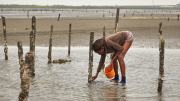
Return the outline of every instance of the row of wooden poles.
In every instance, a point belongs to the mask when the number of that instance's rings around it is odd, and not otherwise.
[[[21,86],[21,90],[19,96],[19,101],[27,101],[28,96],[29,92],[29,89],[31,77],[35,76],[35,66],[34,68],[35,60],[35,48],[36,30],[36,19],[34,15],[32,18],[32,31],[30,33],[30,52],[27,52],[25,58],[25,60],[23,60],[23,53],[22,42],[20,41],[17,42],[18,52],[19,62],[20,66],[20,70]],[[56,59],[52,61],[51,57],[52,45],[53,26],[54,25],[51,25],[50,39],[49,42],[48,60],[48,63],[60,63],[71,62],[71,60],[67,60],[63,59],[56,60]],[[6,26],[5,17],[2,16],[3,31],[4,37],[4,44],[5,60],[8,60],[8,52],[6,32]],[[71,38],[71,23],[69,26],[69,37],[68,52],[68,56],[70,56],[70,52]]]

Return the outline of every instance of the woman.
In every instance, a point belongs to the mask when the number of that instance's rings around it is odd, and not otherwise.
[[[119,80],[118,70],[118,66],[117,59],[120,65],[120,67],[122,78],[120,82],[121,83],[126,83],[125,69],[125,65],[124,58],[126,53],[130,47],[133,41],[133,34],[129,31],[121,31],[123,32],[118,32],[109,36],[109,37],[96,40],[93,44],[93,50],[100,55],[101,55],[101,58],[98,66],[96,75],[92,77],[93,82],[96,78],[97,78],[100,71],[105,61],[106,54],[109,53],[115,53],[112,55],[112,59],[110,63],[111,64],[109,65],[114,67],[115,74],[115,77],[111,80]]]

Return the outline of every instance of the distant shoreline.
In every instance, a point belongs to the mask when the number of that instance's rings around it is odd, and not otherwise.
[[[51,9],[55,8],[58,9],[56,8],[61,9],[114,9],[118,8],[123,9],[180,9],[180,7],[167,7],[153,6],[155,7],[151,6],[72,6],[60,5],[48,6],[32,5],[0,5],[0,9],[7,8],[42,8],[40,9],[45,8],[53,8]]]

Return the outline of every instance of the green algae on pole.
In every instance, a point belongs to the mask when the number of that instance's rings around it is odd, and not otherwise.
[[[90,34],[90,38],[89,51],[89,63],[88,76],[88,83],[92,83],[92,74],[93,60],[93,50],[92,46],[94,39],[94,32],[91,32]]]

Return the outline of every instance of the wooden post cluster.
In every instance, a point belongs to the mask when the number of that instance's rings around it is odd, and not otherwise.
[[[103,28],[103,38],[106,38],[105,31],[105,25]]]
[[[92,81],[92,74],[93,60],[93,50],[92,46],[94,39],[94,32],[91,32],[90,34],[90,38],[89,51],[89,63],[88,76],[88,83],[91,83]]]
[[[48,63],[52,63],[51,55],[52,47],[52,41],[53,29],[53,25],[51,25],[51,31],[50,36],[49,45],[48,58]]]
[[[58,20],[59,22],[60,16],[60,15],[59,13]]]
[[[7,43],[6,30],[6,24],[5,17],[1,16],[2,18],[3,31],[4,37],[4,42],[5,40],[4,44],[4,48],[5,56],[5,60],[8,60],[8,50]]]
[[[158,92],[161,92],[162,90],[162,86],[163,80],[162,80],[164,73],[164,46],[165,42],[162,38],[162,23],[160,23],[159,26],[159,76],[158,80],[159,78],[158,87]]]
[[[32,18],[32,30],[30,34],[30,52],[34,52],[35,55],[35,46],[36,32],[36,17],[34,15]]]
[[[21,90],[19,96],[19,101],[27,101],[29,92],[30,81],[30,77],[33,76],[34,76],[33,70],[34,68],[33,64],[34,58],[34,53],[32,52],[28,52],[25,57],[25,61],[23,65],[23,68],[21,70],[22,75],[21,78]],[[23,47],[19,44],[21,43],[18,43],[20,46],[21,47]],[[20,56],[22,56],[21,54]]]
[[[115,28],[114,33],[118,32],[117,31],[118,24],[119,20],[119,8],[117,8],[116,17],[115,24]]]
[[[70,56],[70,52],[71,40],[71,22],[69,25],[69,38],[68,51],[68,56]]]

